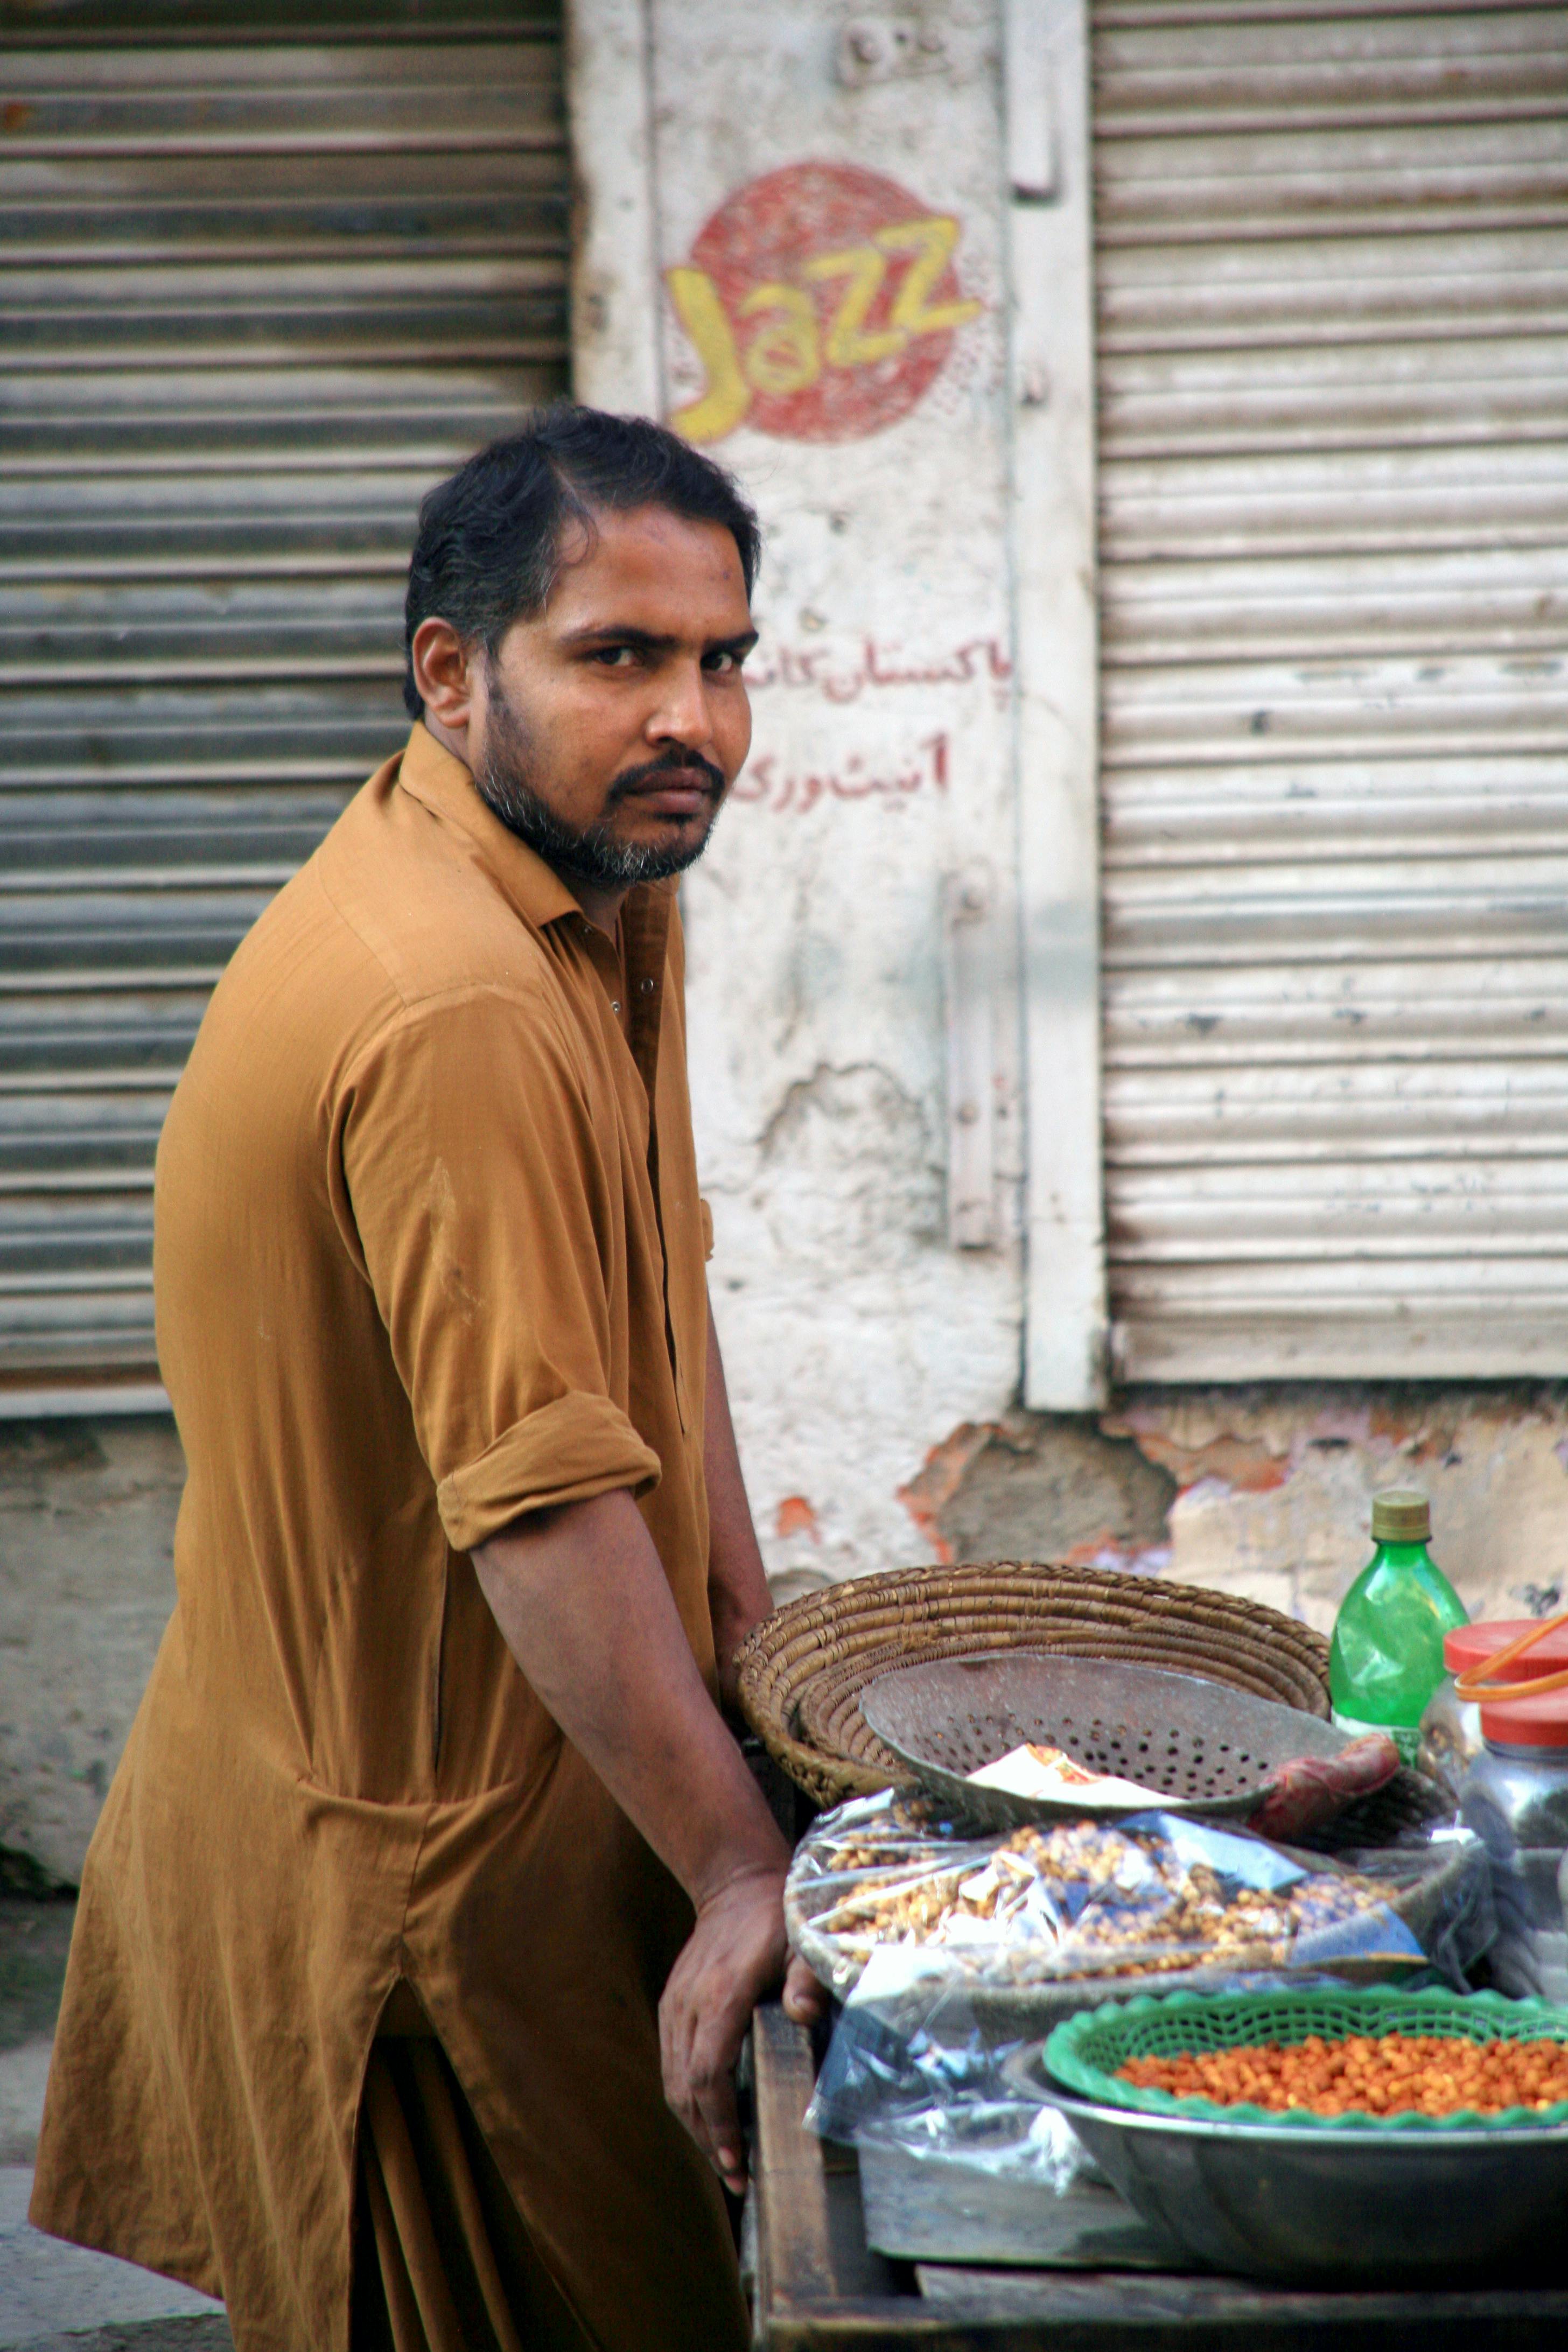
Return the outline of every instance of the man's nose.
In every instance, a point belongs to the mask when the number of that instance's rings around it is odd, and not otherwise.
[[[710,740],[712,730],[704,674],[699,663],[674,665],[660,681],[663,689],[645,730],[650,741],[675,741],[690,750],[700,749]]]

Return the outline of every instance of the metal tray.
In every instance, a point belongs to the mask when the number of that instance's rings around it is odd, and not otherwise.
[[[869,2139],[858,2147],[858,2172],[867,2242],[892,2259],[1059,2268],[1178,2271],[1186,2266],[1181,2250],[1167,2233],[1152,2228],[1100,2175],[1079,2178],[1060,2195],[1046,2182],[1005,2178],[953,2158],[922,2153]]]
[[[1373,2132],[1316,2134],[1289,2127],[1242,2127],[1099,2106],[1063,2093],[1047,2081],[1037,2049],[1016,2075],[1060,2109],[1102,2170],[1152,2226],[1177,2242],[1194,2262],[1221,2271],[1300,2285],[1394,2288],[1470,2284],[1499,2276],[1516,2285],[1568,2278],[1568,2238],[1561,2225],[1568,2202],[1568,2129],[1458,2132],[1419,2139]]]
[[[859,1706],[868,1725],[928,1788],[984,1825],[1006,1828],[1038,1821],[1150,1810],[1149,1801],[1087,1805],[1084,1801],[1041,1801],[975,1786],[967,1776],[1028,1740],[1058,1747],[1080,1763],[1154,1789],[1161,1810],[1209,1816],[1247,1815],[1256,1809],[1281,1765],[1301,1756],[1332,1756],[1347,1746],[1350,1736],[1321,1718],[1201,1677],[1111,1662],[1014,1652],[932,1661],[885,1675],[862,1691]]]

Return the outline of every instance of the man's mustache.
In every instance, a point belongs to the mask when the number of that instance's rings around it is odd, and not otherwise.
[[[708,789],[716,802],[728,790],[722,772],[712,763],[694,752],[664,753],[656,760],[623,772],[613,781],[606,796],[605,809],[643,790],[660,790],[671,776],[689,777],[696,771],[708,780]]]

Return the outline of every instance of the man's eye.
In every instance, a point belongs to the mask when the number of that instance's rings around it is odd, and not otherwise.
[[[705,657],[703,667],[712,674],[726,676],[739,674],[744,657],[728,649],[715,652]]]
[[[595,650],[593,658],[598,665],[611,668],[624,668],[631,666],[636,658],[633,649],[627,646],[601,647]]]

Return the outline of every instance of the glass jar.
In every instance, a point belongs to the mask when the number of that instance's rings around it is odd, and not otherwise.
[[[1461,1790],[1460,1817],[1485,1843],[1490,1863],[1500,1935],[1491,1953],[1492,1981],[1504,1992],[1568,2002],[1568,1931],[1562,1888],[1568,1859],[1568,1690],[1480,1706],[1483,1748],[1465,1776]]]
[[[1455,1676],[1483,1665],[1487,1660],[1524,1634],[1535,1620],[1524,1619],[1474,1623],[1447,1632],[1442,1642],[1446,1672],[1423,1713],[1418,1732],[1416,1768],[1444,1787],[1458,1802],[1467,1771],[1484,1750],[1479,1704],[1459,1701],[1454,1688]],[[1568,1626],[1542,1638],[1510,1673],[1542,1674],[1568,1666]]]

